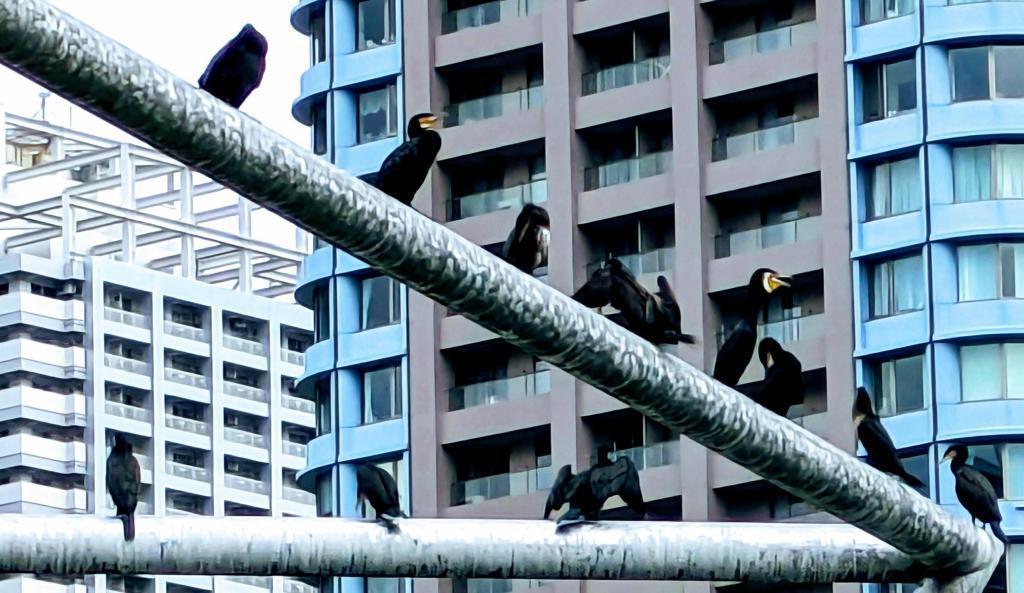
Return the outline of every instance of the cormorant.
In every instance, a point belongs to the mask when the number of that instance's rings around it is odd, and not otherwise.
[[[400,498],[396,484],[391,475],[381,468],[373,464],[365,463],[358,466],[356,471],[358,504],[367,500],[376,513],[378,520],[391,530],[396,528],[395,519],[408,516],[400,508]]]
[[[563,466],[559,471],[553,484],[545,505],[544,518],[547,519],[552,511],[560,508],[567,502],[570,509],[557,520],[558,528],[588,520],[599,520],[600,511],[606,500],[611,497],[617,495],[634,511],[644,516],[646,511],[637,470],[631,460],[626,457],[621,457],[612,463],[608,462],[606,452],[599,454],[597,462],[593,467],[573,476],[570,465]]]
[[[1000,525],[1002,518],[998,505],[996,492],[987,478],[978,470],[967,464],[968,452],[967,447],[963,445],[954,445],[948,449],[942,461],[951,460],[951,470],[955,477],[955,489],[957,497],[961,504],[971,515],[973,526],[976,519],[991,526],[994,535],[1005,544],[1009,543],[1007,538]]]
[[[126,541],[131,541],[135,538],[134,515],[138,501],[141,485],[141,477],[140,466],[132,451],[132,446],[123,434],[117,433],[114,438],[114,444],[106,462],[106,484],[111,497],[114,503],[117,515],[122,520],[124,537]]]
[[[267,41],[251,24],[246,24],[236,36],[217,52],[198,81],[200,88],[206,91],[237,109],[260,84],[266,67]]]
[[[730,387],[736,386],[752,358],[757,339],[757,316],[763,310],[772,294],[779,289],[790,287],[789,278],[769,269],[761,268],[753,273],[748,284],[743,316],[733,329],[719,351],[714,365],[713,378]]]
[[[893,443],[878,415],[874,412],[870,395],[864,387],[858,387],[852,411],[852,417],[859,440],[867,453],[867,459],[870,465],[883,472],[898,476],[907,484],[915,488],[922,488],[924,484],[904,468]]]
[[[801,363],[792,353],[788,352],[773,338],[768,337],[761,340],[758,349],[758,355],[765,372],[765,378],[761,389],[753,399],[761,405],[781,416],[786,417],[790,407],[804,402],[804,390]]]
[[[441,135],[433,129],[438,121],[438,117],[429,113],[421,113],[410,118],[407,128],[408,139],[386,157],[378,172],[360,176],[360,179],[407,205],[411,204],[416,193],[425,180],[442,145]]]
[[[574,299],[591,308],[602,307],[609,304],[621,313],[617,316],[608,316],[611,320],[655,344],[695,343],[694,336],[681,332],[681,312],[674,294],[666,278],[660,275],[657,279],[659,290],[653,294],[640,284],[629,270],[618,259],[612,258],[592,274],[591,278],[573,295]]]
[[[544,208],[533,204],[525,204],[517,218],[515,225],[504,244],[502,253],[505,260],[529,275],[537,268],[547,265],[550,233],[550,221],[548,213]]]

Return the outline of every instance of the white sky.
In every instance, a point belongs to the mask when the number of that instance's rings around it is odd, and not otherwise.
[[[195,85],[212,56],[249,21],[268,39],[268,65],[261,85],[242,106],[242,110],[302,146],[309,146],[309,130],[291,118],[290,108],[299,91],[299,76],[309,65],[308,39],[290,27],[289,14],[296,2],[292,0],[48,0],[53,4]],[[29,117],[39,116],[41,88],[8,69],[0,67],[0,103],[6,111]],[[126,135],[80,109],[74,108],[72,124],[76,129],[115,139],[125,139]],[[68,125],[69,104],[55,95],[47,99],[47,118],[56,125]]]

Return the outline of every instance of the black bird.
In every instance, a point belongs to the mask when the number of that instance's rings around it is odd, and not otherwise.
[[[968,452],[967,447],[962,445],[954,445],[948,449],[942,461],[951,460],[951,470],[955,477],[955,489],[957,497],[961,504],[971,515],[973,526],[976,519],[991,526],[994,535],[1005,544],[1009,543],[1007,538],[1000,525],[1002,518],[998,505],[996,492],[987,478],[978,470],[967,464]]]
[[[857,394],[853,405],[852,416],[858,438],[867,453],[867,459],[870,465],[883,472],[898,476],[907,484],[915,488],[923,488],[924,484],[904,468],[893,443],[878,415],[874,412],[870,395],[864,387],[858,387]]]
[[[432,129],[437,123],[438,117],[429,113],[422,113],[414,116],[409,120],[407,128],[408,139],[387,156],[378,172],[360,176],[360,179],[405,204],[410,205],[417,191],[425,180],[442,145],[441,135]]]
[[[719,350],[714,366],[713,377],[720,382],[731,387],[736,386],[752,358],[757,339],[757,317],[763,310],[772,294],[781,288],[790,288],[789,277],[781,275],[773,270],[762,268],[753,273],[748,284],[743,315]]]
[[[608,462],[606,453],[601,452],[596,465],[573,476],[570,465],[563,466],[558,473],[545,504],[544,518],[547,519],[552,511],[560,508],[567,502],[570,509],[557,520],[559,528],[588,520],[597,520],[603,505],[608,498],[617,495],[634,511],[644,516],[646,511],[637,470],[632,461],[622,456],[613,463]]]
[[[111,497],[114,503],[117,515],[122,521],[125,541],[131,541],[135,538],[134,515],[138,501],[141,485],[141,475],[140,466],[133,454],[131,444],[122,434],[116,433],[114,439],[114,445],[107,459],[106,466],[106,484]]]
[[[250,24],[246,24],[237,35],[218,51],[209,64],[199,80],[199,87],[237,109],[260,84],[264,75],[268,45],[266,39]]]
[[[657,279],[659,290],[653,294],[640,284],[629,270],[618,259],[612,258],[592,274],[590,278],[572,297],[588,307],[599,308],[609,304],[620,311],[619,315],[608,316],[611,320],[655,344],[696,343],[694,336],[681,332],[681,311],[674,293],[665,277],[660,275]]]
[[[758,355],[765,372],[765,378],[761,389],[753,399],[759,404],[781,416],[786,417],[790,407],[804,402],[804,390],[801,363],[792,353],[788,352],[774,339],[769,337],[761,340],[758,349]]]
[[[358,503],[368,501],[376,513],[378,520],[391,530],[397,527],[394,522],[398,517],[408,517],[400,508],[400,499],[396,484],[392,476],[378,466],[371,464],[362,464],[358,466],[356,474]]]
[[[502,253],[505,260],[529,275],[537,268],[547,265],[550,233],[550,221],[548,213],[544,208],[533,204],[525,204],[516,220],[515,225],[504,244]]]

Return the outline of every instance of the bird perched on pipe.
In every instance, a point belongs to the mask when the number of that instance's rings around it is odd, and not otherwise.
[[[365,463],[358,466],[356,471],[357,485],[357,505],[367,500],[376,513],[377,520],[391,531],[397,530],[396,518],[408,516],[400,509],[400,497],[394,478],[382,468],[372,464]]]
[[[532,274],[535,269],[547,265],[550,234],[550,219],[547,211],[542,207],[532,204],[525,204],[519,214],[513,228],[504,244],[502,253],[504,259],[517,268],[528,274]]]
[[[619,310],[621,317],[613,320],[631,331],[655,344],[696,343],[695,337],[681,331],[681,311],[674,293],[666,278],[662,276],[657,277],[658,291],[653,294],[640,284],[626,266],[618,259],[610,258],[602,267],[595,271],[584,285],[572,297],[588,307],[597,308],[609,305]]]
[[[407,132],[408,139],[391,152],[384,160],[378,172],[364,175],[358,178],[407,205],[411,205],[415,195],[425,180],[442,146],[441,135],[433,129],[437,124],[439,118],[431,113],[419,113],[408,120]]]
[[[995,489],[986,477],[975,468],[967,464],[969,453],[966,446],[957,444],[949,448],[943,458],[942,462],[951,461],[951,470],[955,478],[955,490],[958,500],[971,516],[973,526],[975,520],[979,520],[983,525],[988,524],[992,529],[993,534],[1005,544],[1009,543],[1007,538],[1000,525],[1002,518]]]
[[[759,404],[781,416],[786,417],[790,407],[804,402],[804,389],[801,363],[792,353],[788,352],[773,338],[763,338],[758,347],[758,355],[765,372],[765,377],[761,390],[752,398]]]
[[[114,443],[106,463],[106,483],[108,491],[115,506],[116,513],[123,525],[124,540],[133,541],[135,536],[134,513],[136,509],[141,488],[141,475],[140,466],[132,451],[132,446],[122,433],[116,433],[114,439]]]
[[[646,511],[637,470],[632,461],[626,457],[620,457],[614,462],[609,461],[607,449],[599,448],[597,463],[589,469],[573,476],[570,464],[560,468],[549,493],[545,506],[543,518],[548,519],[551,513],[568,503],[570,509],[557,519],[558,530],[570,525],[598,520],[601,509],[608,498],[617,495],[634,511],[644,516]]]
[[[859,440],[867,453],[868,463],[880,471],[897,476],[910,486],[916,488],[922,488],[924,484],[905,469],[897,454],[896,448],[880,418],[874,411],[870,395],[864,387],[858,387],[852,410],[852,417]]]
[[[216,53],[199,79],[199,87],[235,108],[239,108],[250,94],[260,85],[265,71],[268,46],[266,39],[250,24],[246,24],[237,35]]]
[[[770,269],[762,268],[755,271],[749,280],[743,305],[743,316],[733,328],[717,354],[713,374],[714,379],[728,386],[735,388],[752,358],[757,340],[758,314],[765,310],[766,305],[773,294],[781,289],[791,288],[790,278]]]

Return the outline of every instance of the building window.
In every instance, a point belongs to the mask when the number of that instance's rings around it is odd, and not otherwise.
[[[362,51],[395,43],[395,17],[393,5],[393,0],[360,0],[358,5],[357,24],[357,32],[358,42],[357,51]]]
[[[328,145],[328,128],[327,107],[326,100],[322,100],[314,102],[311,108],[312,116],[312,141],[314,154],[323,155],[327,153]]]
[[[314,388],[314,392],[316,409],[316,427],[317,435],[323,435],[332,432],[332,404],[331,381],[329,377],[326,377],[317,381]]]
[[[1024,298],[1024,244],[1016,243],[969,245],[957,248],[959,298],[960,302],[1003,298]]]
[[[315,492],[317,515],[319,517],[329,517],[334,515],[333,506],[334,493],[332,476],[332,472],[328,470],[316,478],[315,485]]]
[[[924,408],[924,354],[918,354],[910,356],[874,362],[871,369],[874,380],[875,406],[879,416],[888,417]]]
[[[915,12],[917,0],[860,0],[860,25],[868,24],[888,19],[911,14]]]
[[[922,196],[918,156],[878,163],[868,168],[866,181],[867,195],[867,213],[866,220],[873,220],[921,210]]]
[[[1024,343],[966,344],[960,347],[961,393],[961,401],[978,401],[998,399],[1011,399],[1024,398]]]
[[[917,106],[916,73],[916,60],[914,58],[890,63],[877,63],[865,65],[862,70],[863,121],[868,122],[897,116],[915,110]]]
[[[367,593],[406,593],[407,589],[406,584],[407,580],[403,578],[365,578],[365,589]]]
[[[954,202],[970,202],[997,199],[1024,199],[1024,144],[987,144],[979,146],[959,147],[953,149]]]
[[[326,340],[330,337],[330,329],[331,307],[330,309],[329,287],[323,286],[314,289],[312,296],[314,319],[314,342],[320,342]]]
[[[396,324],[401,321],[401,301],[400,284],[387,276],[379,276],[371,278],[363,279],[361,287],[361,322],[360,329],[364,330]]]
[[[920,480],[924,485],[916,490],[924,496],[928,498],[930,490],[930,460],[927,450],[921,453],[906,455],[900,455],[904,468],[912,475]]]
[[[382,469],[394,478],[399,495],[400,508],[408,513],[408,503],[406,493],[404,488],[405,474],[405,460],[402,456],[398,458],[378,461],[374,462],[377,467]],[[364,518],[373,519],[377,518],[373,507],[364,501],[359,510],[359,511]],[[379,579],[382,580],[391,580],[389,579]]]
[[[392,366],[363,373],[363,396],[364,424],[369,424],[401,417],[403,412],[401,372],[401,366]]]
[[[359,94],[358,138],[360,144],[379,140],[397,135],[398,131],[397,85],[389,84],[384,87],[364,92]]]
[[[920,310],[924,308],[923,260],[920,254],[908,257],[875,263],[870,269],[871,311],[871,318],[880,318]]]
[[[983,46],[969,48],[953,49],[949,51],[950,77],[952,82],[953,102],[1002,98],[1024,98],[1024,46]]]
[[[325,13],[325,8],[320,8],[311,12],[309,22],[310,26],[311,48],[311,61],[314,65],[326,61],[327,57],[327,31]]]

